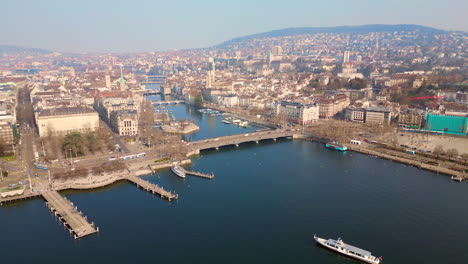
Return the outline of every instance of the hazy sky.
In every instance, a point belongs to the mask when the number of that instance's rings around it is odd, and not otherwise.
[[[468,0],[324,0],[320,1],[310,0],[234,0],[230,1],[198,0],[185,1],[179,0],[30,0],[4,0],[0,5],[2,25],[0,27],[0,44],[9,44],[49,49],[56,51],[92,52],[135,51],[157,51],[174,49],[208,47],[236,37],[284,28],[310,26],[314,27],[348,25],[377,24],[419,24],[444,29],[468,31]]]

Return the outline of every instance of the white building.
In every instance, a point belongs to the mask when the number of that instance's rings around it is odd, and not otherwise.
[[[99,117],[97,112],[90,108],[82,107],[62,107],[64,108],[46,109],[36,113],[36,121],[39,131],[39,136],[44,137],[49,135],[49,133],[54,134],[67,134],[73,132],[80,132],[84,133],[96,131],[99,127]]]
[[[111,122],[113,127],[117,132],[120,136],[136,136],[138,133],[138,113],[135,111],[118,111],[112,113]]]
[[[319,106],[315,104],[304,104],[296,102],[291,102],[283,101],[277,105],[276,112],[277,115],[284,115],[288,121],[304,125],[311,124],[319,119]]]
[[[235,107],[239,105],[239,99],[237,95],[227,95],[222,97],[221,96],[220,104],[224,106],[225,107],[232,108],[230,107]]]

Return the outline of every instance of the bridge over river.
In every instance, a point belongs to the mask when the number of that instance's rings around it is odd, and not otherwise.
[[[237,145],[248,142],[258,142],[262,140],[275,140],[279,138],[283,138],[292,137],[297,132],[291,128],[286,130],[276,130],[262,131],[250,133],[235,135],[213,138],[202,140],[197,141],[193,141],[189,143],[193,150],[204,150],[214,148],[219,148],[224,146],[233,145]]]
[[[186,103],[182,100],[171,100],[169,101],[157,101],[152,103],[153,106],[166,105],[173,104],[177,104]]]

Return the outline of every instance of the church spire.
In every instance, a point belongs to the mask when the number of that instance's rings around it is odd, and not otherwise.
[[[120,69],[120,84],[124,84],[126,83],[124,78],[123,71],[123,67],[121,64]]]

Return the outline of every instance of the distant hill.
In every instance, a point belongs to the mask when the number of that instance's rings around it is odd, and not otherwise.
[[[417,31],[435,34],[447,32],[446,31],[430,27],[417,25],[405,24],[394,25],[372,24],[371,25],[351,26],[325,27],[308,27],[290,28],[282,29],[240,37],[222,43],[218,46],[224,46],[240,42],[247,41],[254,39],[270,38],[275,37],[292,36],[305,34],[328,33],[363,34],[374,32],[383,32],[406,31]]]
[[[51,53],[51,51],[43,49],[33,48],[27,48],[19,46],[9,45],[0,45],[0,55],[5,54],[3,53],[10,54],[47,54]]]

